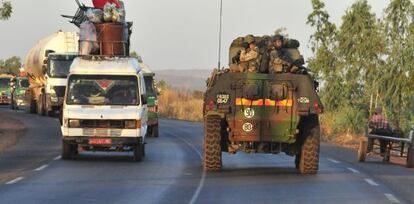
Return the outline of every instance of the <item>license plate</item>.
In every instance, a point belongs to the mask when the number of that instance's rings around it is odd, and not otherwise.
[[[110,139],[94,138],[93,139],[89,139],[89,144],[94,145],[104,145],[111,144],[112,142],[112,140]]]

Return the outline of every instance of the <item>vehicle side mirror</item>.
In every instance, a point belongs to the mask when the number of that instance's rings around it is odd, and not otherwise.
[[[145,95],[141,95],[141,100],[143,105],[147,105],[148,101],[148,97]]]

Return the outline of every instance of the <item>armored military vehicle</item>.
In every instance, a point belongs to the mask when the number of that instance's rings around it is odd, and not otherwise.
[[[302,65],[300,70],[294,73],[289,72],[269,73],[269,64],[265,58],[271,41],[271,37],[255,37],[261,55],[260,60],[260,71],[253,73],[232,72],[228,69],[215,69],[207,82],[207,89],[204,100],[204,127],[205,131],[203,149],[204,156],[203,161],[203,166],[206,171],[216,171],[222,168],[222,152],[233,154],[239,151],[250,153],[264,153],[277,154],[283,152],[288,155],[296,157],[295,162],[296,168],[303,174],[317,174],[319,163],[320,131],[318,115],[324,110],[316,91],[317,84],[312,77]],[[230,48],[230,62],[235,58],[243,43],[243,38],[235,39]],[[298,42],[296,46],[285,46],[286,53],[298,54]],[[234,60],[229,66],[238,66]],[[300,53],[295,61],[300,61]]]

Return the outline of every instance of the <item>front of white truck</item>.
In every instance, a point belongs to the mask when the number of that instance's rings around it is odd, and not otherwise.
[[[88,151],[133,151],[134,155],[134,160],[140,161],[145,154],[145,138],[147,130],[147,120],[148,120],[146,100],[147,100],[143,74],[138,62],[132,58],[79,57],[75,59],[72,65],[68,79],[63,108],[62,128],[63,140],[62,159],[69,159],[78,153],[79,148]]]

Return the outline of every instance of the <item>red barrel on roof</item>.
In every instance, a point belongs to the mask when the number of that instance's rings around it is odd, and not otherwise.
[[[115,4],[117,8],[120,8],[121,6],[120,2],[117,0],[92,0],[93,2],[94,7],[96,8],[103,9],[106,3],[111,3]]]

